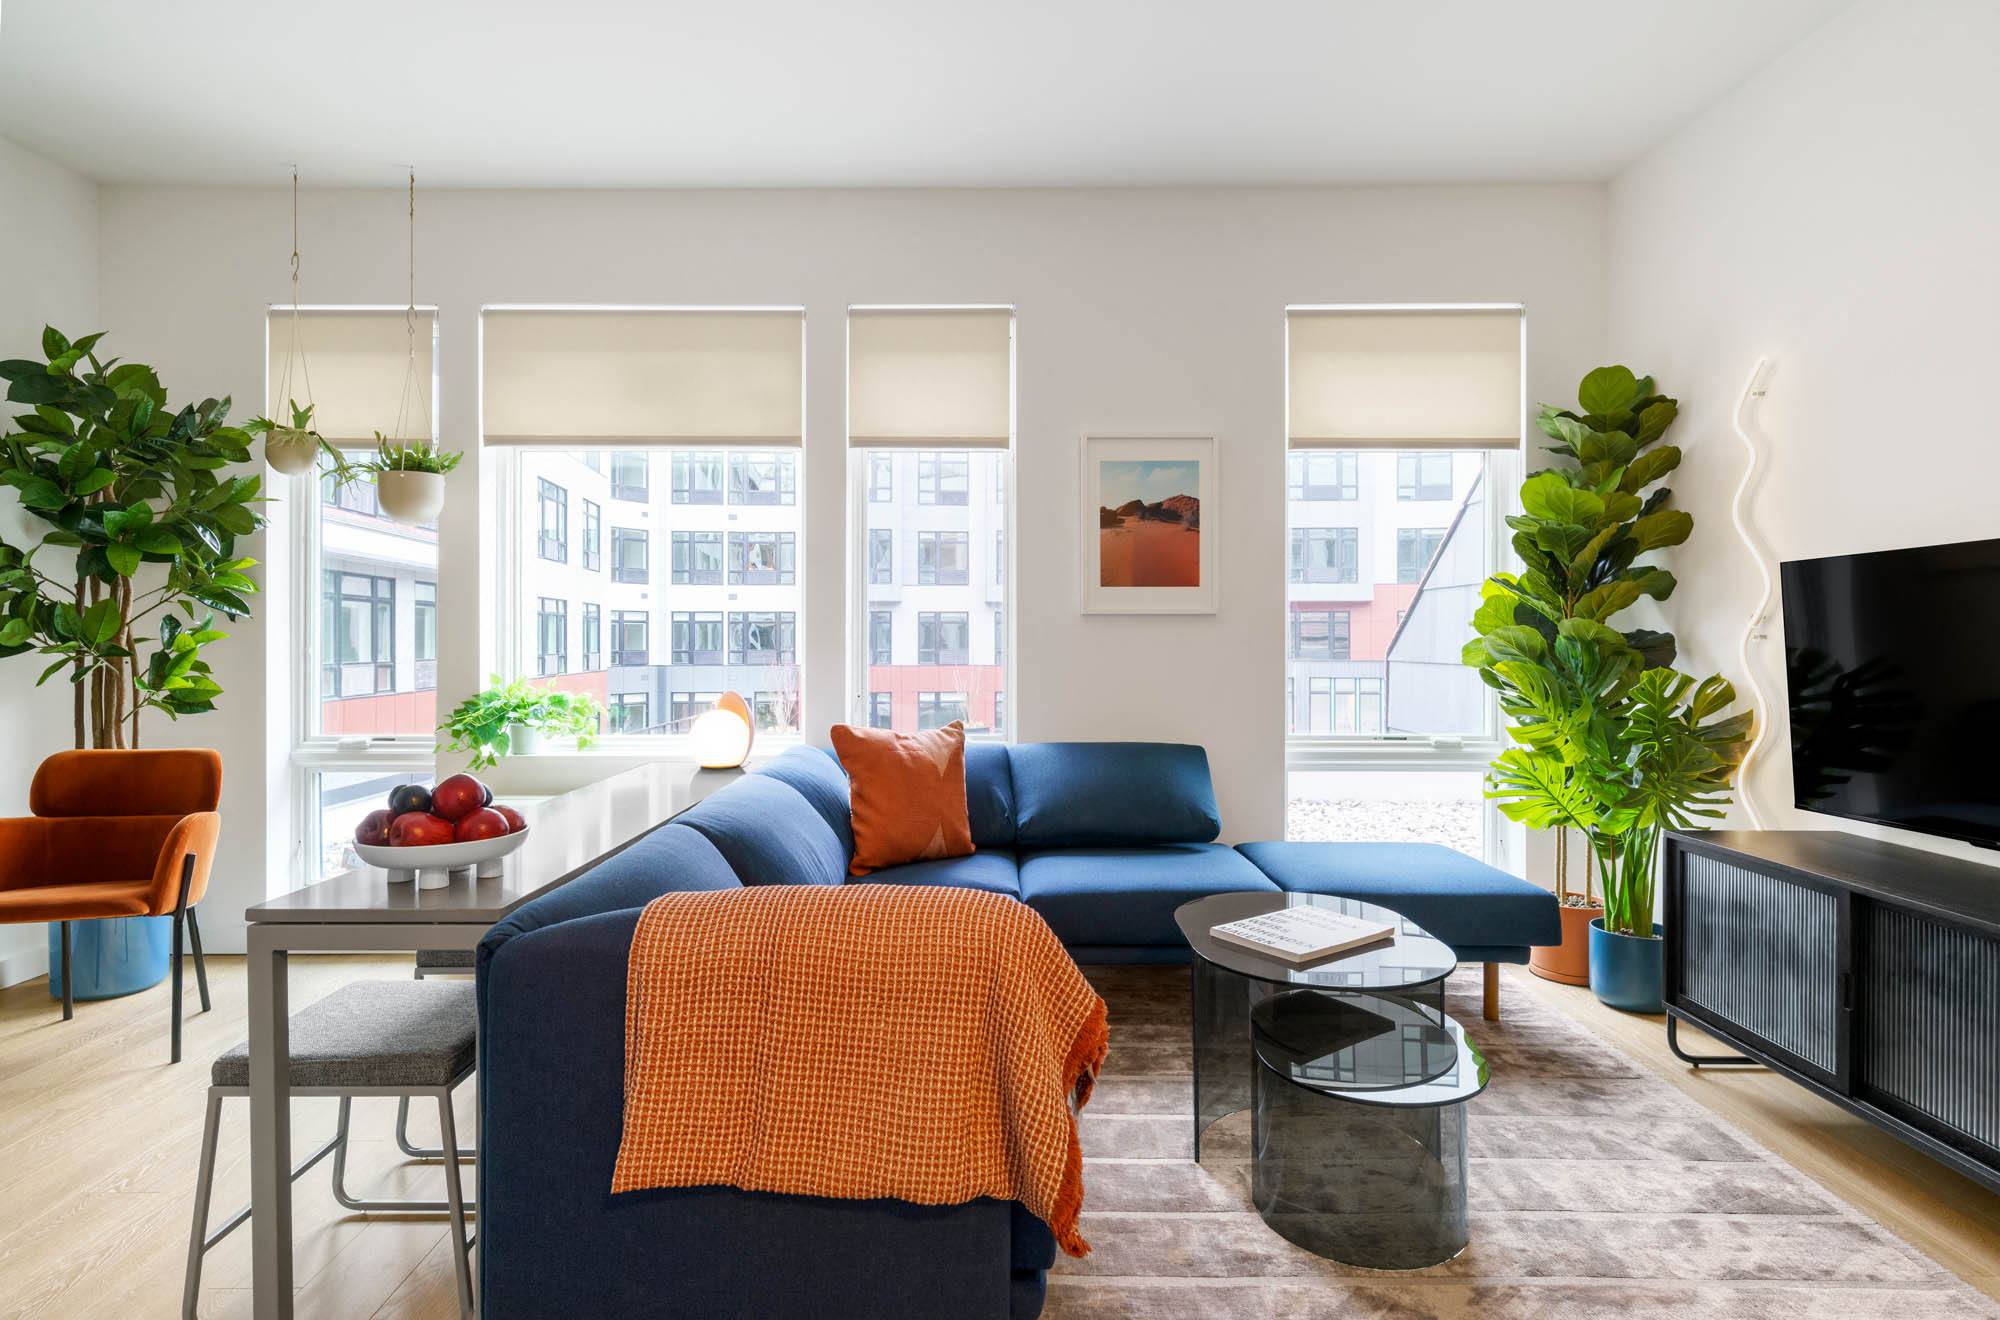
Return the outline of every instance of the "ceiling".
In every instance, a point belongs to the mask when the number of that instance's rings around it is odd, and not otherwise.
[[[0,133],[103,182],[279,183],[297,161],[309,186],[395,184],[405,163],[429,186],[497,187],[1246,185],[1605,180],[1842,7],[1846,0],[1025,0],[709,0],[6,0],[0,12]]]

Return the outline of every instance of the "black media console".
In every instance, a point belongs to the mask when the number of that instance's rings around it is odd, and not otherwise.
[[[1839,832],[1720,831],[1671,833],[1665,842],[1665,990],[1670,1044],[1681,1058],[1700,1065],[1755,1062],[1779,1071],[1989,1187],[2000,1191],[2000,869]],[[1745,1056],[1694,1056],[1681,1050],[1674,1030],[1681,1019],[1730,1044]]]

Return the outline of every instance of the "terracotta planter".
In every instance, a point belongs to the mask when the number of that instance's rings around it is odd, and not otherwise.
[[[394,520],[407,524],[420,524],[434,520],[444,506],[445,480],[443,474],[415,471],[383,471],[376,476],[380,506]]]
[[[1559,983],[1582,986],[1590,984],[1589,969],[1590,926],[1604,913],[1601,906],[1561,906],[1559,910],[1562,934],[1561,943],[1554,946],[1538,946],[1531,948],[1530,969],[1536,976]]]

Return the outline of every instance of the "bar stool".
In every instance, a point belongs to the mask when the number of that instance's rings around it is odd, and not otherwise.
[[[466,1216],[477,1211],[466,1204],[457,1160],[444,1161],[446,1201],[366,1200],[348,1193],[345,1178],[352,1098],[359,1096],[429,1097],[437,1102],[444,1147],[457,1149],[451,1093],[475,1068],[477,1025],[473,986],[465,981],[355,981],[290,1018],[290,1094],[340,1098],[334,1138],[292,1169],[293,1181],[331,1154],[334,1196],[342,1206],[360,1212],[445,1214],[451,1226],[460,1316],[470,1320],[474,1306]],[[249,1054],[246,1042],[217,1057],[212,1067],[184,1288],[183,1320],[195,1318],[203,1255],[251,1217],[251,1207],[244,1206],[213,1232],[208,1231],[222,1100],[249,1094]]]

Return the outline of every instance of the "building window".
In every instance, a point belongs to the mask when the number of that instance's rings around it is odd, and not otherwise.
[[[869,728],[888,729],[893,727],[893,717],[892,694],[885,692],[873,692],[869,694],[868,717]]]
[[[713,450],[676,450],[671,457],[672,503],[684,505],[718,505],[723,503],[723,478],[725,458],[722,452]]]
[[[645,611],[621,611],[613,613],[612,640],[612,663],[616,666],[649,666],[649,613]]]
[[[730,532],[728,536],[729,582],[733,585],[792,585],[795,581],[795,535],[791,532]]]
[[[1303,451],[1290,454],[1288,470],[1289,498],[1295,501],[1354,501],[1358,495],[1358,454],[1351,451]]]
[[[965,721],[967,713],[966,695],[961,692],[918,692],[918,730],[938,729],[954,721]]]
[[[993,611],[993,654],[995,667],[1004,665],[1005,647],[1005,616],[1003,610],[997,609]]]
[[[790,505],[795,503],[795,455],[788,451],[744,451],[729,453],[729,501],[737,505]]]
[[[647,731],[650,723],[648,695],[641,693],[617,693],[610,696],[610,733],[639,733]]]
[[[993,731],[997,734],[1004,733],[1006,729],[1004,713],[1005,707],[1005,693],[996,693],[994,701]]]
[[[538,674],[543,677],[567,673],[567,599],[542,597],[539,601],[537,616],[537,640]]]
[[[322,663],[321,696],[327,699],[395,692],[395,579],[388,577],[329,570],[324,575],[324,621],[322,633],[327,659]]]
[[[1403,584],[1417,583],[1421,580],[1430,561],[1445,538],[1446,528],[1398,528],[1397,533],[1397,582]]]
[[[1005,530],[996,530],[994,534],[994,551],[992,580],[995,586],[1004,585],[1006,556]]]
[[[371,480],[356,481],[344,484],[337,482],[330,474],[321,479],[322,502],[324,506],[367,517],[387,519],[380,508],[376,483]]]
[[[649,553],[648,532],[643,529],[612,527],[613,582],[643,584],[649,582]]]
[[[918,663],[926,665],[964,665],[969,663],[970,652],[968,614],[960,612],[927,612],[918,613]]]
[[[868,533],[869,585],[883,585],[894,584],[894,530],[887,528],[871,528]]]
[[[918,504],[925,505],[966,506],[969,501],[969,455],[962,451],[922,452],[917,456],[918,478]]]
[[[611,494],[614,499],[644,503],[649,500],[649,455],[642,451],[618,451],[611,454],[610,469]]]
[[[600,571],[602,564],[602,512],[600,504],[585,498],[582,502],[583,510],[583,541],[581,549],[581,566],[588,571]]]
[[[671,662],[675,665],[718,665],[724,662],[724,615],[719,612],[676,612],[671,615]]]
[[[1315,611],[1294,611],[1291,618],[1290,657],[1294,659],[1315,659],[1344,660],[1350,657],[1351,614],[1344,610],[1319,610]]]
[[[436,589],[436,582],[418,581],[414,585],[413,618],[415,677],[414,687],[418,690],[435,690],[438,635]]]
[[[1350,527],[1331,528],[1316,527],[1291,529],[1290,582],[1298,583],[1353,584],[1359,581],[1358,548],[1358,529]]]
[[[790,665],[796,661],[794,612],[758,611],[754,612],[731,612],[728,617],[729,629],[729,663],[733,665]]]
[[[670,695],[670,731],[685,734],[700,715],[715,707],[721,694],[715,691],[701,692],[674,691]]]
[[[601,607],[594,603],[585,603],[582,610],[581,623],[581,671],[592,672],[602,668],[602,620]]]
[[[1450,500],[1453,496],[1453,455],[1450,451],[1401,452],[1397,456],[1397,497],[1399,501],[1431,501]]]
[[[871,503],[887,503],[894,499],[894,454],[883,452],[870,454],[868,460],[869,481],[868,488],[868,498]]]
[[[893,664],[893,612],[888,610],[871,610],[869,616],[869,642],[870,664],[876,666]]]
[[[720,585],[723,581],[724,534],[720,531],[676,531],[671,532],[671,581],[677,585]]]
[[[540,525],[537,547],[540,558],[558,562],[568,562],[568,494],[564,488],[546,479],[540,479],[539,486]]]
[[[755,692],[752,704],[754,727],[761,731],[774,731],[791,727],[796,723],[796,717],[787,712],[792,698],[786,693],[760,691]]]
[[[969,581],[969,553],[967,532],[919,531],[918,536],[918,582],[922,585],[967,585]]]

